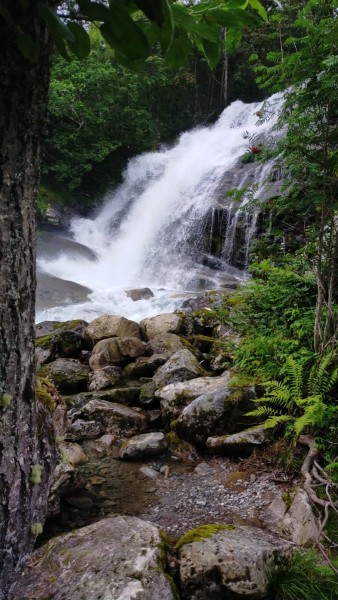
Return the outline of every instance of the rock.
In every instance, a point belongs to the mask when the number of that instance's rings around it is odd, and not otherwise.
[[[118,315],[106,315],[97,318],[89,324],[86,330],[86,337],[94,344],[104,339],[114,337],[135,337],[141,339],[140,329],[139,325],[135,322]]]
[[[179,336],[171,333],[166,333],[162,334],[159,334],[150,339],[147,344],[147,349],[150,354],[155,355],[163,356],[166,360],[179,350],[184,349],[184,344]]]
[[[146,431],[148,423],[147,415],[141,409],[137,410],[120,404],[97,399],[98,400],[92,400],[85,405],[80,411],[79,417],[89,421],[93,421],[100,424],[100,433],[113,433],[117,432],[119,435],[123,432],[128,437],[137,433],[142,433]]]
[[[111,387],[117,383],[121,379],[122,371],[120,367],[116,366],[107,365],[101,369],[98,369],[93,372],[89,374],[88,391],[95,391]]]
[[[165,363],[165,357],[158,355],[154,355],[150,357],[139,357],[133,362],[128,364],[123,370],[123,379],[127,380],[130,379],[132,380],[141,378],[142,377],[151,377],[157,369]]]
[[[318,523],[314,515],[312,508],[305,490],[300,488],[276,497],[274,501],[270,504],[265,514],[265,522],[274,530],[291,539],[294,544],[301,546],[312,546],[317,543],[319,534]]]
[[[63,394],[67,395],[77,393],[86,389],[89,373],[89,368],[76,359],[68,359],[60,358],[52,362],[41,367],[38,372],[38,376],[46,377],[52,380],[62,395]]]
[[[117,387],[95,391],[84,392],[71,396],[66,397],[67,406],[73,411],[81,408],[90,401],[93,400],[98,399],[121,403],[129,406],[138,404],[141,386],[138,382],[133,382],[122,384],[122,381]],[[69,416],[72,416],[72,411]]]
[[[27,562],[25,570],[17,585],[14,600],[44,600],[49,597],[55,600],[95,600],[99,598],[106,600],[154,600],[158,598],[162,600],[175,600],[176,596],[171,583],[163,572],[163,545],[158,528],[152,524],[133,517],[119,516],[105,519],[67,534],[56,537],[34,552]]]
[[[159,400],[155,397],[155,393],[157,389],[156,385],[153,381],[149,381],[141,386],[139,400],[141,406],[143,406],[147,408],[159,405]]]
[[[171,333],[175,334],[179,332],[182,324],[182,319],[178,315],[170,313],[164,313],[157,316],[150,318],[144,319],[140,322],[140,326],[143,335],[146,340],[149,340],[160,334]]]
[[[267,590],[267,570],[285,558],[291,555],[292,547],[289,543],[261,529],[242,526],[237,527],[212,525],[202,527],[190,532],[179,541],[180,553],[180,580],[183,597],[192,600],[204,600],[208,598],[215,598],[258,599],[265,598]],[[202,541],[192,541],[197,538]]]
[[[66,439],[72,441],[79,440],[94,439],[100,436],[103,430],[103,426],[99,423],[93,420],[87,421],[80,419],[76,419],[69,427],[66,435]]]
[[[71,487],[74,480],[75,468],[71,465],[67,463],[63,462],[56,466],[53,476],[52,483],[49,492],[48,498],[47,513],[46,517],[51,517],[59,514],[60,510],[60,495],[67,489]]]
[[[222,454],[230,456],[242,457],[246,457],[250,455],[254,449],[266,444],[271,441],[271,431],[262,427],[255,427],[230,435],[225,435],[217,437],[209,437],[206,442],[207,448],[218,454]]]
[[[94,347],[91,356],[89,360],[89,364],[92,370],[96,370],[108,365],[120,364],[128,358],[134,358],[145,353],[145,346],[138,337],[112,337],[99,341]]]
[[[205,462],[201,462],[195,467],[194,472],[195,474],[199,476],[210,475],[211,471],[211,469],[209,465]]]
[[[113,445],[114,441],[114,436],[113,436],[110,434],[106,434],[104,435],[97,441],[105,447],[110,447]]]
[[[230,392],[226,387],[223,391],[209,392],[198,397],[185,407],[182,412],[175,425],[175,429],[180,437],[194,444],[199,445],[204,443],[210,434],[218,430],[224,430],[224,427],[228,426],[240,416],[238,409],[229,399]]]
[[[47,321],[36,325],[36,356],[39,364],[44,364],[59,358],[77,358],[83,350],[87,348],[87,343],[84,337],[84,333],[87,325],[86,321],[78,320],[63,322],[55,322]]]
[[[152,433],[148,433],[136,436],[126,441],[119,450],[119,457],[122,459],[138,459],[163,453],[167,448],[167,443],[164,434],[160,432],[154,432]]]
[[[59,447],[63,461],[69,464],[74,467],[88,462],[88,458],[82,449],[81,446],[75,443],[68,442],[62,441],[64,442],[60,442]]]
[[[149,299],[154,296],[154,295],[150,288],[138,288],[136,289],[132,289],[125,292],[128,297],[133,301],[138,301],[144,299]]]
[[[122,362],[122,358],[116,338],[111,337],[111,338],[104,339],[95,344],[91,355],[89,361],[89,365],[92,370],[96,370],[101,369],[106,366],[111,365],[118,364]]]
[[[197,377],[196,376],[204,374],[204,371],[195,357],[189,350],[183,349],[173,354],[163,366],[159,368],[153,378],[154,381],[158,388],[162,387],[170,383],[174,383],[182,381],[186,381]]]
[[[145,347],[143,343],[139,339],[135,337],[121,337],[117,339],[118,346],[122,357],[135,358],[145,353]]]
[[[178,417],[182,411],[184,407],[197,397],[209,392],[223,391],[227,388],[231,373],[227,372],[219,377],[200,377],[186,381],[170,384],[156,391],[155,395],[160,401],[164,420],[168,422]]]
[[[159,479],[161,476],[160,472],[149,466],[143,465],[139,470],[140,473],[142,474],[146,477],[153,480]]]

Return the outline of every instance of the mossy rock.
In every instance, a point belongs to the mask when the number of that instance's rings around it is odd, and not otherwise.
[[[226,530],[232,530],[236,528],[230,525],[214,524],[206,524],[191,530],[182,536],[176,545],[176,550],[179,552],[184,545],[197,542],[201,542],[206,539],[221,531]]]
[[[47,378],[53,381],[60,393],[65,395],[78,393],[87,389],[89,371],[89,367],[74,359],[68,359],[60,358],[39,369],[38,376]]]

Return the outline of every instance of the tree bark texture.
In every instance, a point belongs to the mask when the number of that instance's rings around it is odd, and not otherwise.
[[[17,49],[15,26],[4,19],[0,21],[0,248],[0,600],[11,600],[15,580],[32,548],[35,538],[36,523],[43,523],[49,487],[56,459],[54,438],[50,417],[44,409],[39,411],[35,400],[34,349],[35,286],[35,204],[39,175],[41,144],[45,126],[50,64],[50,40],[44,22],[37,17],[37,0],[31,0],[26,5],[15,0],[1,0],[1,4],[14,15],[18,15],[24,30],[39,47],[38,63],[30,63]],[[41,483],[37,482],[39,469],[33,465],[42,466]]]

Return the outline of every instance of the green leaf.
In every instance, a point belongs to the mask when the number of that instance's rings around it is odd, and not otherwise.
[[[96,21],[103,22],[109,20],[109,11],[107,7],[97,2],[93,2],[90,0],[78,0],[79,8],[80,6],[81,13],[91,21]]]
[[[62,37],[55,33],[53,36],[53,40],[58,51],[63,58],[68,62],[70,62],[71,58],[68,53],[66,45],[64,40]]]
[[[89,54],[91,45],[89,36],[85,29],[80,25],[71,21],[68,26],[70,30],[73,34],[75,38],[75,42],[68,42],[69,47],[78,59],[82,59],[86,58]]]
[[[268,20],[266,11],[265,9],[259,1],[260,0],[249,0],[249,5],[258,12],[259,16],[265,21],[267,21]]]
[[[172,9],[175,26],[180,27],[186,31],[199,36],[212,42],[218,42],[218,30],[216,26],[201,20],[196,20],[195,16],[190,15],[186,8],[180,5],[173,4]]]
[[[131,61],[144,61],[147,57],[149,53],[149,47],[147,39],[143,32],[132,19],[127,9],[118,2],[115,1],[110,4],[110,21],[104,23],[100,26],[100,30],[105,40],[114,50],[127,59]]]
[[[225,6],[224,8],[214,9],[209,11],[207,15],[208,20],[210,20],[216,23],[222,27],[230,27],[239,28],[242,26],[253,26],[260,22],[258,17],[240,9],[228,10]]]
[[[202,39],[201,41],[203,48],[204,53],[207,59],[208,64],[211,69],[214,69],[217,65],[219,63],[221,51],[221,42],[215,43]]]
[[[186,63],[191,52],[192,46],[191,42],[186,32],[182,30],[176,30],[174,39],[169,51],[168,51],[166,55],[165,60],[166,65],[170,68],[176,68],[181,66]]]
[[[230,28],[226,33],[225,44],[225,48],[227,52],[231,52],[235,51],[238,47],[241,41],[242,37],[242,31],[239,29]]]
[[[160,27],[164,24],[165,20],[164,6],[163,6],[166,2],[162,0],[158,0],[155,2],[152,0],[134,0],[136,5],[150,20],[156,22]]]
[[[57,15],[50,7],[43,3],[39,2],[37,6],[39,16],[44,19],[55,42],[55,36],[62,38],[67,41],[74,42],[75,40],[73,33],[70,30],[67,25],[62,22]]]
[[[34,63],[38,62],[39,53],[37,45],[33,41],[29,36],[23,33],[17,33],[17,44],[20,51],[23,56],[30,61]]]

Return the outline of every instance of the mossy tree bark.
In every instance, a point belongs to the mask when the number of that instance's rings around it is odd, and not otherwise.
[[[0,600],[10,600],[13,592],[13,584],[32,548],[35,538],[34,523],[43,523],[47,503],[48,491],[56,459],[54,435],[50,420],[46,422],[35,401],[34,346],[35,279],[35,201],[38,185],[41,150],[47,103],[51,47],[48,33],[44,24],[37,16],[37,1],[33,0],[26,4],[17,2],[16,11],[25,11],[25,29],[39,48],[38,63],[30,63],[17,49],[17,28],[0,18],[0,193],[0,428]],[[35,483],[32,469],[34,465],[42,466],[41,483]],[[13,10],[13,0],[1,0],[2,9]]]

